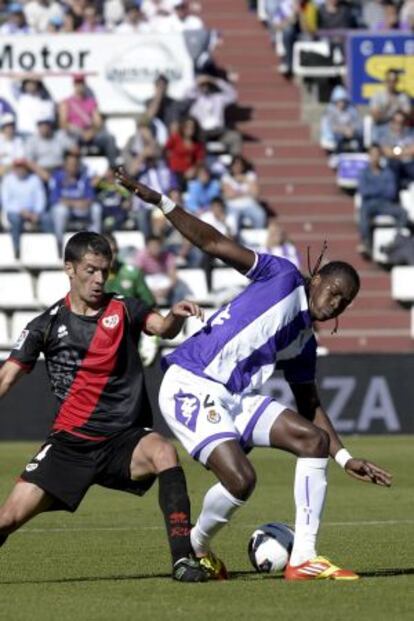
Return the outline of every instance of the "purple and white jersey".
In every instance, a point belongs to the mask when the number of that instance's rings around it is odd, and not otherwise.
[[[316,344],[302,275],[291,262],[283,258],[265,254],[258,254],[254,265],[247,275],[251,281],[248,287],[228,304],[220,308],[208,321],[205,326],[164,359],[164,366],[175,364],[199,376],[208,378],[225,386],[229,392],[238,394],[247,393],[260,388],[272,374],[275,368],[282,369],[288,382],[309,382],[314,380],[316,361]]]

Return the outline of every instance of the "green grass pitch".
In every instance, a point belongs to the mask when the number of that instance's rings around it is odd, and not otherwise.
[[[351,480],[333,462],[330,467],[328,496],[318,550],[338,563],[361,572],[363,579],[354,583],[317,582],[311,583],[286,583],[279,577],[256,574],[249,565],[246,548],[249,536],[255,527],[266,521],[293,521],[292,489],[294,458],[276,451],[256,450],[251,454],[257,470],[259,482],[253,497],[216,540],[216,551],[224,558],[233,577],[227,582],[184,586],[169,579],[170,562],[162,520],[158,507],[156,486],[142,499],[96,487],[91,490],[75,515],[59,512],[37,517],[11,538],[0,551],[0,620],[79,621],[176,619],[180,621],[234,619],[333,620],[414,620],[414,437],[361,437],[349,439],[346,444],[354,454],[370,458],[394,472],[394,486],[389,490]],[[2,443],[0,447],[1,496],[5,495],[38,445],[26,443]],[[212,475],[183,455],[195,517],[200,507],[203,493],[213,480]]]

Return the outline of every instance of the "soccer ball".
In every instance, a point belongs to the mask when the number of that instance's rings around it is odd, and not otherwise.
[[[282,571],[286,567],[293,546],[294,536],[294,532],[288,525],[281,523],[268,523],[261,526],[252,533],[248,546],[248,552],[251,563],[256,570],[261,573],[266,573]]]

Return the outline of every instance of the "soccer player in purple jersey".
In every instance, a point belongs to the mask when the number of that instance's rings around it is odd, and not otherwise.
[[[293,264],[282,258],[256,253],[230,240],[208,225],[188,214],[168,198],[130,179],[119,170],[117,180],[147,203],[158,206],[182,235],[205,252],[220,259],[246,275],[252,282],[244,291],[210,318],[204,328],[182,344],[165,359],[166,372],[160,389],[160,405],[164,418],[190,454],[216,474],[219,482],[206,493],[201,513],[191,533],[193,548],[212,578],[226,578],[225,566],[209,549],[210,540],[245,502],[255,488],[256,474],[244,450],[259,446],[269,446],[285,450],[297,455],[294,491],[296,510],[294,547],[284,575],[289,580],[331,579],[354,580],[359,577],[354,571],[340,568],[316,553],[316,541],[327,489],[326,469],[330,455],[352,477],[384,486],[391,485],[391,474],[371,462],[353,457],[344,447],[320,402],[315,381],[316,343],[312,327],[313,322],[335,319],[344,311],[358,293],[360,284],[358,274],[352,266],[343,262],[330,262],[317,271],[306,281]],[[282,369],[295,397],[298,413],[256,392],[276,369]]]
[[[20,336],[9,357],[0,370],[0,397],[4,396],[19,379],[33,368],[40,353],[44,354],[52,391],[57,398],[57,411],[51,431],[45,443],[26,466],[19,480],[0,509],[0,547],[9,536],[38,513],[53,510],[75,511],[91,485],[95,484],[142,496],[159,477],[159,504],[164,515],[173,563],[172,578],[185,582],[207,581],[206,572],[194,557],[190,540],[190,506],[184,474],[173,445],[150,428],[152,417],[137,346],[141,331],[167,338],[177,335],[187,317],[203,315],[198,306],[192,302],[184,301],[175,304],[167,316],[163,317],[151,306],[137,299],[104,292],[104,286],[109,274],[112,256],[108,241],[103,236],[90,232],[80,232],[71,237],[65,248],[65,270],[70,280],[70,289],[67,295],[29,323]]]

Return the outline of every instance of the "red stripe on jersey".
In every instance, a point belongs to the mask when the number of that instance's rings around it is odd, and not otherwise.
[[[20,367],[22,370],[29,373],[33,368],[33,365],[26,364],[11,356],[6,360],[13,363]]]
[[[83,425],[87,422],[93,413],[111,374],[116,364],[118,352],[124,332],[125,320],[125,310],[123,304],[113,298],[97,322],[97,327],[86,354],[70,388],[67,396],[59,410],[53,426],[53,430],[64,430],[70,432],[74,429],[81,430]]]

